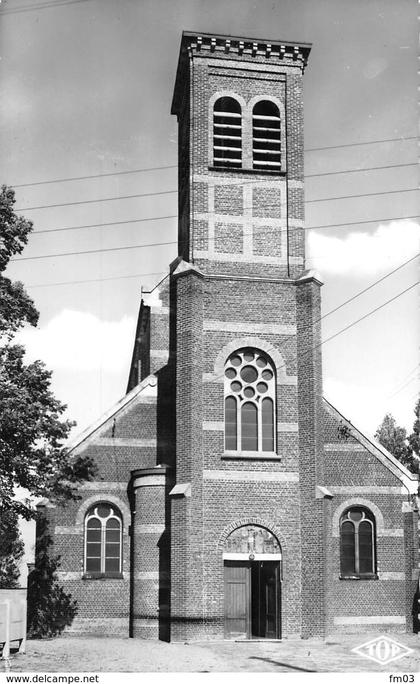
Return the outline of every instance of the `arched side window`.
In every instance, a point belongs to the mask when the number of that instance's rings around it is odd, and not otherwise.
[[[280,113],[278,108],[272,101],[260,101],[253,107],[253,168],[257,170],[276,171],[281,171]]]
[[[275,369],[270,359],[263,352],[253,349],[244,349],[235,352],[229,357],[225,365],[224,385],[225,389],[225,451],[251,451],[276,452],[276,429],[275,392],[276,386]]]
[[[233,168],[241,168],[242,164],[242,117],[240,104],[234,98],[228,97],[222,97],[217,100],[214,105],[213,116],[213,160],[214,166]]]
[[[362,507],[352,507],[343,513],[340,520],[340,547],[341,577],[345,578],[360,577],[372,577],[376,576],[376,564],[375,541],[376,532],[375,527],[375,519],[373,515],[369,510]]]
[[[112,577],[119,576],[122,571],[122,521],[121,514],[115,506],[104,501],[91,507],[85,516],[85,574],[93,576],[107,576]]]

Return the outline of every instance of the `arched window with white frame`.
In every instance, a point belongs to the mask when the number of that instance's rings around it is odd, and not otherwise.
[[[375,540],[376,536],[375,521],[374,515],[366,508],[361,506],[355,506],[346,510],[342,515],[340,519],[340,552],[341,578],[368,578],[376,576],[376,563]]]
[[[256,349],[241,349],[230,355],[225,365],[224,379],[225,399],[225,450],[239,452],[276,452],[276,405],[275,400],[276,382],[275,369],[272,362],[266,354]]]
[[[85,558],[84,567],[86,575],[112,577],[120,576],[122,571],[122,516],[116,506],[107,502],[100,502],[92,506],[88,511],[85,517]]]
[[[215,167],[242,168],[242,116],[241,107],[238,101],[231,97],[222,97],[215,101],[213,112],[213,163]]]

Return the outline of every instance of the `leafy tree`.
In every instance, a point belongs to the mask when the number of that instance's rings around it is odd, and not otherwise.
[[[419,401],[415,408],[417,419],[414,425],[414,432],[408,436],[405,428],[398,426],[395,418],[390,414],[386,414],[381,424],[378,428],[375,434],[375,438],[393,455],[406,467],[414,473],[418,473],[418,459],[417,457],[419,445],[419,429],[420,425],[419,418]]]
[[[53,637],[61,633],[66,626],[70,625],[77,611],[77,602],[73,600],[71,594],[67,594],[57,580],[57,570],[60,564],[60,557],[51,557],[49,551],[52,541],[48,531],[48,522],[45,516],[41,513],[37,521],[36,564],[35,569],[28,575],[28,634],[29,638]]]
[[[419,464],[420,456],[420,397],[416,403],[414,411],[415,415],[415,420],[413,426],[413,432],[409,436],[408,440],[411,449],[416,458],[417,464]]]
[[[13,282],[3,273],[12,257],[22,252],[32,229],[32,223],[14,213],[15,196],[13,189],[3,185],[0,194],[0,494],[3,510],[11,510],[27,519],[33,518],[36,514],[27,503],[15,500],[16,487],[25,488],[31,495],[45,497],[60,503],[76,498],[76,484],[92,477],[94,470],[94,463],[84,456],[72,460],[63,445],[74,423],[60,418],[67,407],[56,399],[50,389],[51,373],[40,360],[26,365],[24,346],[13,343],[14,334],[27,323],[36,327],[38,319],[38,313],[33,302],[20,282]]]
[[[24,551],[24,545],[19,533],[17,514],[11,510],[4,510],[0,506],[0,589],[18,587],[19,571],[19,562],[23,555]]]

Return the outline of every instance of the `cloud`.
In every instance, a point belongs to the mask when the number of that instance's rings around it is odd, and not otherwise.
[[[135,328],[135,320],[131,317],[124,316],[120,321],[102,321],[92,314],[70,310],[64,310],[45,326],[37,329],[29,328],[21,331],[16,340],[25,346],[28,360],[41,359],[46,363],[47,367],[53,370],[79,371],[84,370],[118,373],[127,369],[131,354]]]
[[[410,220],[400,220],[381,225],[373,233],[361,232],[348,233],[343,238],[320,234],[315,231],[309,231],[308,244],[308,257],[310,268],[318,270],[321,274],[326,273],[355,276],[373,274],[390,270],[399,265],[420,251],[420,224]]]

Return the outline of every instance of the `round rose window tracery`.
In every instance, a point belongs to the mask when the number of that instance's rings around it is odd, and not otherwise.
[[[254,451],[275,452],[275,372],[273,364],[265,354],[257,350],[245,350],[236,351],[230,356],[225,365],[225,450],[230,451]]]

